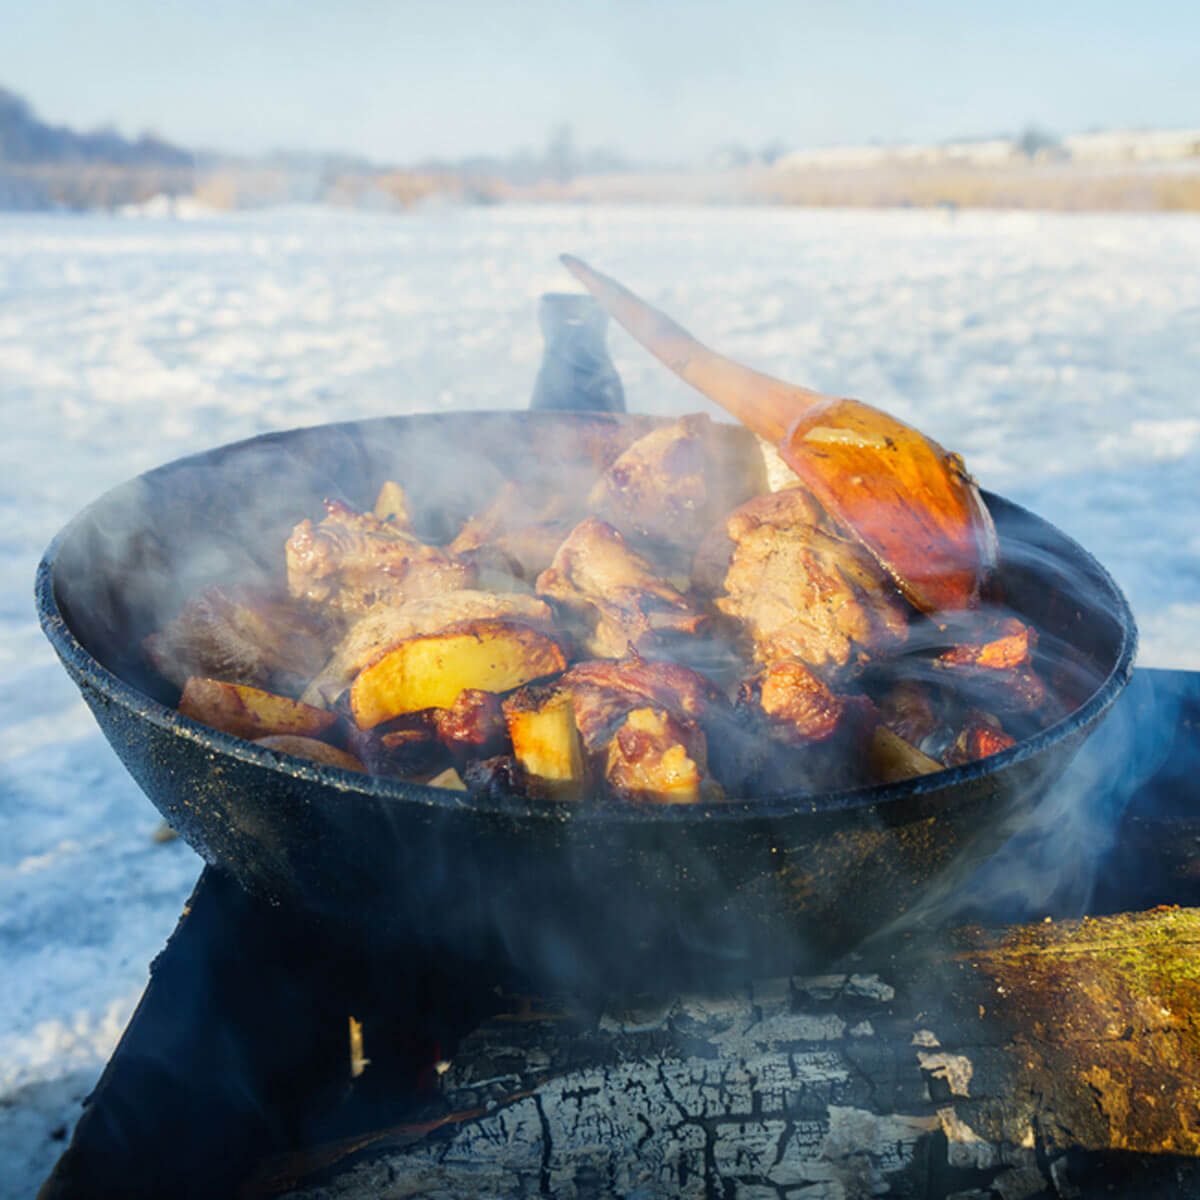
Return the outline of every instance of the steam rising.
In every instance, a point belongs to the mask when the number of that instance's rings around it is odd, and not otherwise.
[[[191,775],[210,766],[190,759],[179,784],[139,774],[139,781],[194,841],[220,859],[228,848],[212,837],[213,806],[237,840],[241,868],[256,886],[333,918],[452,947],[467,956],[502,957],[595,989],[815,964],[919,901],[913,921],[939,921],[991,906],[998,911],[1086,893],[1088,865],[1117,818],[1113,764],[1129,762],[1124,729],[1108,728],[1102,758],[1091,756],[1039,808],[1032,805],[1062,764],[1046,762],[1020,776],[1018,795],[998,781],[966,786],[967,798],[899,801],[875,810],[843,797],[830,816],[820,796],[733,806],[714,820],[695,821],[685,812],[494,813],[483,821],[463,797],[443,797],[435,809],[401,799],[311,789],[302,821],[283,798],[303,784],[272,773],[275,797],[213,785],[197,794]],[[327,427],[267,437],[161,469],[110,494],[81,519],[62,545],[57,590],[68,623],[89,651],[116,674],[170,705],[170,689],[149,672],[137,648],[200,588],[212,584],[282,582],[282,547],[297,520],[318,515],[327,496],[365,511],[384,478],[401,480],[415,507],[418,533],[443,543],[510,478],[582,496],[610,450],[616,424],[608,418],[465,414]],[[1040,629],[1037,668],[1052,689],[1054,719],[1067,717],[1102,684],[1120,647],[1121,613],[1104,609],[1110,594],[1091,562],[1070,554],[1041,523],[1001,506],[1003,561],[996,615],[1017,614]],[[926,656],[950,635],[928,621],[917,621],[898,675],[925,679]],[[893,837],[901,811],[914,821],[932,821],[929,856],[915,862]],[[1010,836],[1006,859],[962,891],[960,848],[975,862]],[[289,847],[300,836],[321,847],[311,859]]]

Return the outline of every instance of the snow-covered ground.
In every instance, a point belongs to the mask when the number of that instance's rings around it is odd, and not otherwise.
[[[1200,218],[1185,217],[722,210],[497,208],[393,216],[294,211],[195,219],[0,216],[0,404],[3,416],[0,568],[0,1196],[31,1195],[61,1146],[200,868],[187,846],[154,842],[158,817],[110,753],[36,627],[30,592],[43,545],[77,509],[107,487],[169,458],[266,430],[405,410],[525,406],[541,354],[535,297],[569,286],[555,256],[571,250],[622,277],[719,347],[781,377],[868,399],[912,421],[964,455],[980,480],[1053,519],[1097,554],[1125,587],[1141,620],[1144,664],[1200,666]],[[697,400],[616,330],[609,338],[632,408],[666,412],[698,408]]]

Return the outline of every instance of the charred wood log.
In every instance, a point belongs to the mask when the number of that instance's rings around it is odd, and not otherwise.
[[[310,1199],[365,1196],[747,1197],[1019,1197],[1105,1194],[1183,1196],[1200,1190],[1200,909],[1163,908],[1146,913],[990,930],[963,928],[933,946],[912,942],[879,966],[820,976],[773,979],[725,994],[684,996],[598,1012],[547,1000],[491,1019],[464,1040],[441,1070],[439,1103],[410,1123],[300,1159],[277,1162],[257,1179],[254,1193],[290,1192]]]

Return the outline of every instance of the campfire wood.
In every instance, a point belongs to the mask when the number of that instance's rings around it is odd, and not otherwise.
[[[375,955],[323,936],[299,916],[261,905],[221,874],[208,869],[152,976],[151,984],[43,1196],[265,1196],[296,1187],[315,1195],[371,1195],[382,1178],[394,1195],[476,1195],[502,1180],[505,1195],[614,1195],[639,1161],[671,1194],[778,1196],[807,1183],[800,1196],[882,1194],[932,1197],[1065,1195],[1190,1196],[1200,1190],[1197,929],[1200,924],[1200,811],[1194,786],[1200,761],[1200,674],[1139,670],[1114,715],[1155,746],[1156,766],[1134,794],[1092,798],[1125,810],[1109,851],[1097,865],[1092,914],[1177,904],[1191,907],[1065,924],[1054,907],[1020,929],[936,931],[878,945],[822,979],[783,977],[705,993],[592,1003],[585,995],[520,1001],[530,984],[477,963],[390,949]],[[351,1075],[348,1017],[362,1020],[368,1067]]]

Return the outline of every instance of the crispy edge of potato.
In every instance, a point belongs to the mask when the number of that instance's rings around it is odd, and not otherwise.
[[[567,662],[559,644],[545,634],[524,625],[496,620],[479,620],[451,627],[441,633],[403,640],[358,674],[350,688],[350,709],[359,729],[368,729],[394,717],[428,708],[450,708],[462,690],[470,688],[490,692],[507,692],[532,681],[564,671]]]
[[[869,750],[870,769],[880,783],[893,783],[943,770],[943,764],[925,753],[902,737],[883,725],[877,725],[872,735]]]
[[[254,744],[321,764],[358,772],[366,774],[366,768],[360,760],[351,754],[320,740],[304,736],[287,734],[276,734],[254,739]]]
[[[569,692],[556,689],[550,690],[532,689],[509,698],[502,705],[515,758],[525,773],[543,782],[545,795],[552,799],[574,801],[581,799],[586,777],[586,764],[581,737],[575,721],[573,700]]]
[[[178,706],[180,713],[212,728],[250,740],[271,735],[318,736],[328,731],[337,721],[336,714],[248,685],[230,683],[205,677],[193,676],[186,681]]]

